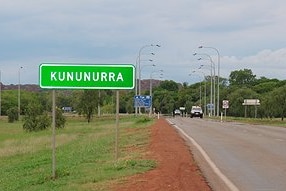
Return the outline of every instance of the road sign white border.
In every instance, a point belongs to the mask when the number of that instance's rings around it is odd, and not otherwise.
[[[107,89],[114,90],[131,90],[135,88],[135,77],[136,79],[135,73],[136,69],[134,65],[132,64],[87,64],[69,63],[41,63],[39,66],[39,86],[44,89],[93,89],[98,90],[102,89],[107,90]],[[44,66],[56,66],[54,67],[61,66],[73,66],[88,67],[92,66],[97,67],[107,67],[105,66],[112,67],[132,67],[133,69],[133,77],[134,75],[133,82],[133,86],[131,87],[125,88],[127,87],[86,87],[78,86],[74,87],[66,86],[57,87],[51,86],[43,86],[42,83],[42,69],[40,69]]]

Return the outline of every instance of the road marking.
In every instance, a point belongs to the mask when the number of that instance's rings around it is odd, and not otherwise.
[[[276,138],[278,139],[274,139],[277,141],[284,142],[286,140],[282,139]]]
[[[196,147],[207,162],[211,168],[217,175],[227,186],[231,191],[239,191],[239,189],[224,175],[210,158],[200,145],[191,137],[184,132],[183,130],[167,119],[170,125],[171,124],[178,130],[186,137],[190,140],[195,147]]]

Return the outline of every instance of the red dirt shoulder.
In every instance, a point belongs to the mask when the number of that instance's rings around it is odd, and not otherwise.
[[[157,120],[155,124],[151,126],[151,141],[148,147],[148,152],[151,158],[157,161],[158,165],[155,169],[149,171],[143,174],[136,175],[128,178],[127,182],[121,185],[117,185],[116,191],[168,191],[209,191],[211,190],[201,173],[193,158],[191,151],[183,139],[173,127],[163,118]]]

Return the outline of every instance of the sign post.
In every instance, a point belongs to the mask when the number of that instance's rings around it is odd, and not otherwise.
[[[53,90],[53,103],[52,136],[52,178],[55,179],[56,177],[56,142],[55,135],[56,137],[55,127],[55,89],[113,89],[117,90],[116,93],[116,137],[115,156],[117,161],[118,156],[118,152],[119,116],[119,89],[133,89],[135,85],[135,67],[130,64],[97,64],[93,65],[89,64],[74,64],[52,63],[44,63],[39,66],[39,83],[41,88]]]
[[[152,104],[152,96],[146,95],[148,96],[142,95],[135,95],[134,98],[134,105],[135,109],[137,107],[141,107],[150,108]]]
[[[128,64],[117,65],[113,64],[107,65],[73,64],[56,64],[44,63],[40,65],[40,87],[48,89],[133,89],[135,85],[135,66]]]
[[[257,106],[261,105],[260,104],[260,100],[258,99],[244,99],[244,103],[241,104],[245,106],[245,117],[247,117],[247,106],[255,106],[255,119],[257,116]]]
[[[229,107],[229,100],[223,100],[222,106],[225,111],[225,121],[226,119],[226,111]],[[222,119],[221,118],[221,120],[222,120]]]

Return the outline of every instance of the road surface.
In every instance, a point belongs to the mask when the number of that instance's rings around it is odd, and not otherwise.
[[[224,176],[229,180],[229,182],[234,187],[227,187],[231,190],[252,191],[282,191],[286,190],[286,128],[276,127],[272,127],[257,125],[250,125],[234,122],[219,122],[206,119],[177,117],[169,119],[170,123],[181,130],[200,146],[210,159]],[[221,190],[226,188],[214,186],[216,190]],[[215,184],[211,178],[210,184],[215,186]]]

